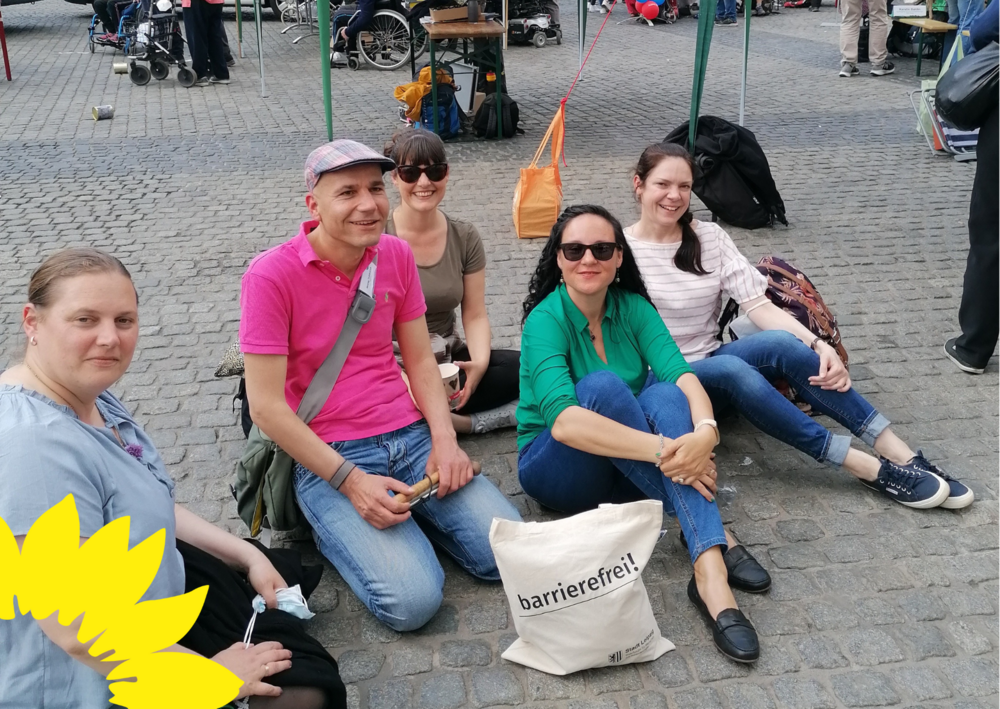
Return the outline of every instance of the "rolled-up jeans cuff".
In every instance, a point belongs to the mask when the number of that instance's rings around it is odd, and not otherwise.
[[[824,456],[822,461],[836,467],[842,467],[851,447],[852,436],[831,434],[829,437],[829,442]]]
[[[874,411],[858,436],[863,442],[872,447],[874,447],[876,439],[890,426],[890,421],[884,416],[878,412]]]
[[[728,549],[728,543],[724,534],[719,537],[715,537],[706,539],[698,538],[698,543],[693,549],[689,549],[689,552],[692,564],[705,552],[715,546],[720,546],[723,553]]]

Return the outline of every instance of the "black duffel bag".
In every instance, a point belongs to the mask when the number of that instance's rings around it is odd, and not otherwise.
[[[998,80],[1000,76],[1000,45],[994,42],[953,64],[937,82],[935,104],[939,115],[945,120],[962,130],[973,130],[980,127],[998,102]]]

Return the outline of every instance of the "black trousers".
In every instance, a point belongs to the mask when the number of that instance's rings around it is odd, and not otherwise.
[[[225,47],[227,42],[222,21],[223,4],[212,4],[202,0],[192,0],[190,8],[184,8],[183,12],[187,42],[192,61],[192,67],[199,78],[211,75],[219,79],[229,79],[229,73],[225,58]]]
[[[989,362],[997,343],[1000,330],[1000,282],[998,272],[1000,265],[1000,213],[998,174],[998,141],[1000,137],[1000,126],[998,122],[998,109],[994,107],[990,116],[980,129],[977,150],[977,167],[970,201],[969,230],[970,244],[959,316],[962,333],[955,346],[965,361],[975,366],[984,366]]]
[[[519,395],[519,368],[520,352],[511,350],[492,350],[488,367],[478,386],[466,406],[456,412],[457,414],[468,415],[496,408],[517,399]],[[452,361],[471,361],[471,356],[467,347],[463,346],[452,352]],[[465,386],[465,374],[463,370],[460,374],[460,384]]]

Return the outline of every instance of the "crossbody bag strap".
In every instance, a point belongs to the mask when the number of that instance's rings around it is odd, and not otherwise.
[[[331,393],[362,326],[369,320],[375,308],[374,288],[378,253],[362,274],[358,289],[350,307],[347,317],[334,345],[307,388],[296,413],[301,420],[308,424],[322,409]]]

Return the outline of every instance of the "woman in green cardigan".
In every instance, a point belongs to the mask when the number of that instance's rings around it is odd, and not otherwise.
[[[518,418],[519,480],[526,493],[547,507],[571,514],[601,505],[648,498],[661,500],[666,511],[678,518],[695,569],[687,594],[710,624],[717,647],[733,660],[752,663],[760,656],[756,631],[737,606],[729,585],[759,591],[771,585],[768,575],[747,552],[727,538],[714,498],[716,474],[711,452],[719,440],[710,400],[682,356],[650,301],[619,222],[601,206],[583,205],[567,208],[555,223],[534,275],[524,307]],[[742,551],[734,565],[723,555]]]

